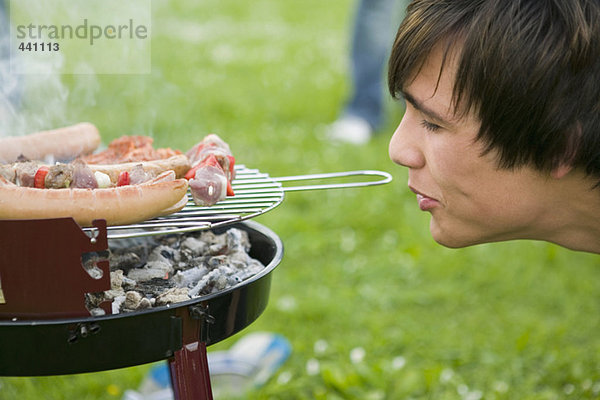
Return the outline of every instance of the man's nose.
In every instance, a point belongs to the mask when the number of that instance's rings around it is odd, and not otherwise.
[[[416,169],[423,167],[425,164],[425,159],[421,149],[421,141],[419,137],[419,124],[412,121],[411,116],[405,114],[391,139],[389,145],[389,155],[392,161],[398,164],[409,168]]]

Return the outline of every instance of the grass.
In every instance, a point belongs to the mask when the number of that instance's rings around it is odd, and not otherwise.
[[[428,232],[428,215],[419,211],[413,195],[406,189],[406,171],[389,162],[386,144],[401,116],[402,108],[389,102],[389,124],[367,147],[333,146],[323,139],[324,125],[334,119],[348,91],[346,62],[352,3],[348,1],[289,0],[284,2],[215,0],[197,1],[153,1],[153,73],[146,76],[61,76],[61,82],[70,92],[63,102],[41,102],[36,86],[25,91],[30,115],[49,116],[51,125],[86,120],[96,123],[106,141],[124,134],[151,134],[158,145],[186,149],[211,131],[227,139],[240,162],[278,176],[362,169],[383,169],[395,175],[393,184],[373,188],[288,193],[282,206],[256,219],[279,234],[285,245],[285,257],[274,273],[270,303],[263,315],[247,329],[208,350],[225,349],[249,331],[272,331],[285,335],[293,346],[293,355],[266,385],[247,394],[249,399],[600,399],[600,298],[598,257],[574,252],[541,242],[508,242],[451,251],[434,243]],[[136,388],[150,365],[119,370],[68,376],[33,378],[0,378],[0,399],[118,399],[127,388]],[[62,114],[46,105],[63,106]]]

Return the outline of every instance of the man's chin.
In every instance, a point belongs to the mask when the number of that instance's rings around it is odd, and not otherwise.
[[[455,240],[447,240],[449,239],[444,237],[442,238],[435,236],[433,236],[434,241],[443,246],[448,248],[457,249],[467,247],[471,245],[478,244],[476,243],[468,243]]]
[[[486,242],[482,237],[476,238],[470,237],[463,231],[457,228],[454,229],[444,228],[435,223],[433,217],[430,224],[430,232],[434,241],[445,247],[456,249],[458,248],[462,248]]]

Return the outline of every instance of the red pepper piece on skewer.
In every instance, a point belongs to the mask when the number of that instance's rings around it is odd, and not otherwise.
[[[45,179],[49,171],[49,167],[47,166],[41,166],[36,172],[34,176],[34,186],[35,188],[44,189],[45,187]]]
[[[117,186],[121,186],[130,185],[131,181],[129,172],[127,171],[123,171],[119,174],[117,182]]]

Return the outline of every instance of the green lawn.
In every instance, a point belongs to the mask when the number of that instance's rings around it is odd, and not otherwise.
[[[333,146],[323,138],[324,125],[333,120],[349,88],[346,76],[348,33],[354,2],[338,0],[237,1],[227,0],[155,0],[153,4],[152,75],[62,76],[62,84],[69,89],[61,115],[48,105],[61,106],[60,100],[51,101],[53,87],[26,89],[31,115],[49,115],[51,125],[89,120],[98,126],[106,142],[123,134],[153,134],[158,145],[186,149],[212,131],[228,140],[239,162],[277,176],[362,169],[380,169],[394,174],[393,184],[371,188],[288,193],[282,205],[257,219],[279,234],[285,245],[284,259],[274,273],[270,303],[263,315],[246,330],[208,350],[225,349],[249,331],[272,331],[285,335],[293,346],[293,355],[267,385],[247,395],[251,399],[600,399],[600,259],[540,242],[517,242],[483,245],[455,251],[438,246],[428,234],[428,215],[419,211],[413,194],[406,189],[407,172],[389,161],[386,145],[403,111],[389,100],[389,126],[366,147]],[[0,399],[120,399],[125,389],[137,387],[149,365],[120,370],[69,376],[34,378],[0,378]],[[350,357],[365,351],[362,360]]]

